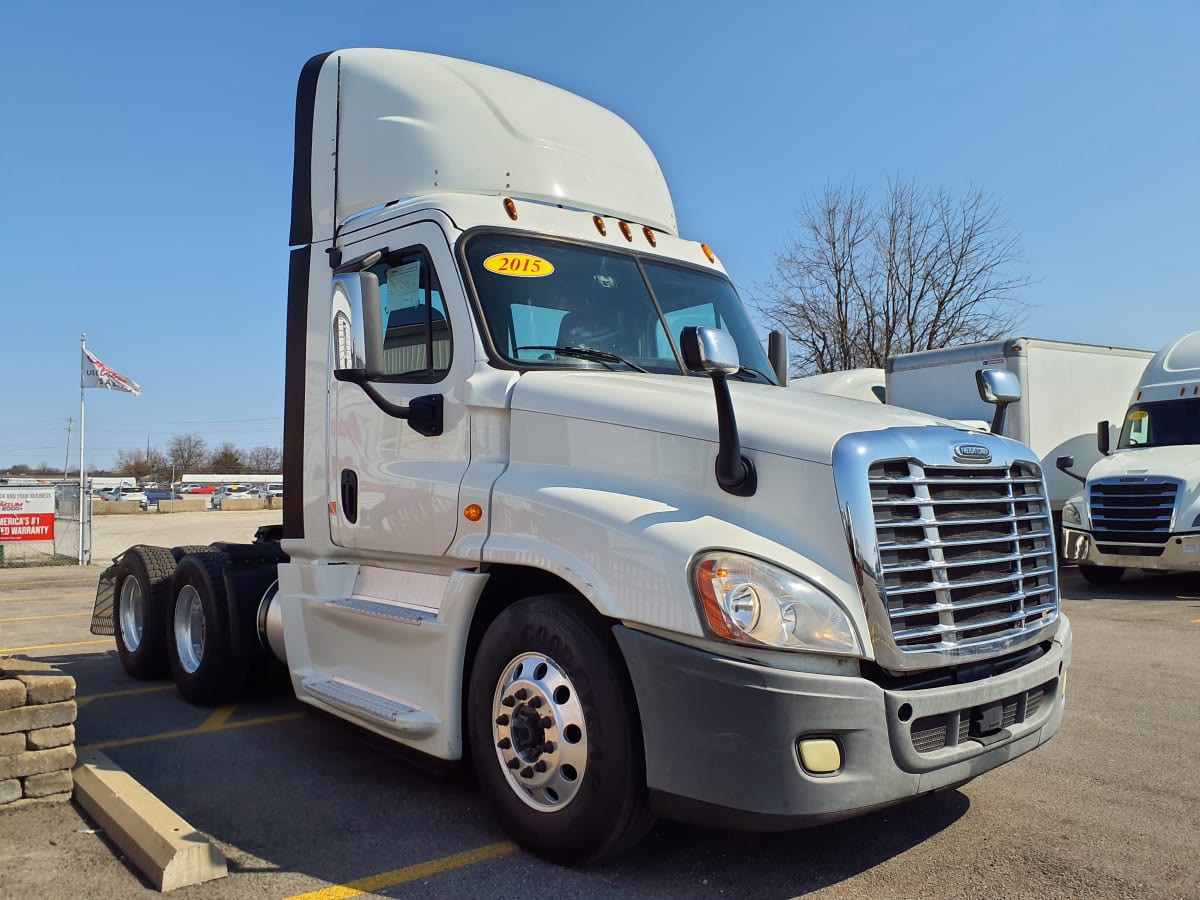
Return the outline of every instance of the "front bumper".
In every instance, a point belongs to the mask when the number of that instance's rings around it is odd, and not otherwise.
[[[1200,569],[1200,534],[1195,533],[1171,535],[1165,544],[1135,544],[1125,543],[1115,544],[1105,543],[1104,547],[1119,547],[1123,553],[1102,553],[1091,533],[1063,525],[1063,556],[1067,561],[1093,565],[1167,571],[1190,571]]]
[[[967,683],[917,690],[887,690],[864,678],[795,672],[724,657],[620,626],[613,629],[628,664],[642,720],[648,786],[657,811],[666,817],[759,830],[788,829],[844,818],[962,783],[1033,749],[1053,737],[1063,720],[1065,676],[1071,653],[1071,629],[1063,615],[1047,652],[1020,668]],[[802,767],[796,745],[801,738],[833,738],[841,750],[842,768],[833,774],[815,776]],[[992,729],[998,705],[1003,707],[1004,728]],[[990,731],[975,735],[981,712]],[[938,733],[943,726],[944,746],[938,746]]]

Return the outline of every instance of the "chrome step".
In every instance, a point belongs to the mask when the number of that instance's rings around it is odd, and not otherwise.
[[[306,679],[301,683],[305,692],[340,709],[368,717],[408,737],[424,737],[432,734],[439,724],[438,720],[428,712],[411,707],[393,699],[347,683],[332,679]]]
[[[396,603],[355,597],[327,601],[323,605],[362,615],[389,620],[403,622],[418,626],[427,622],[432,623],[437,621],[436,615],[431,612],[407,607]]]

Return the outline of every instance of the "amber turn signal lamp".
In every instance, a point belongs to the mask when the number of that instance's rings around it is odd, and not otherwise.
[[[477,504],[470,504],[463,509],[464,518],[472,522],[479,522],[483,515],[482,508]]]

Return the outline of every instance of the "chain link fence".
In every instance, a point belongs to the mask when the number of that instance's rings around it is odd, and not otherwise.
[[[53,527],[47,540],[29,539],[28,534],[19,534],[22,525],[10,525],[6,533],[0,528],[0,567],[62,566],[79,564],[81,557],[86,561],[90,558],[90,534],[91,524],[90,509],[82,504],[79,482],[63,482],[32,485],[0,485],[0,500],[7,496],[20,496],[22,490],[43,492],[53,489]],[[19,514],[4,515],[3,509],[9,508],[0,503],[0,522],[17,518]]]

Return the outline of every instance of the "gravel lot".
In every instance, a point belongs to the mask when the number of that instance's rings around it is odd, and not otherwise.
[[[112,558],[134,544],[145,543],[167,546],[206,544],[216,541],[250,542],[259,526],[282,523],[282,509],[233,511],[208,510],[162,514],[147,512],[139,515],[95,516],[93,520],[92,557],[94,563],[107,565]]]

